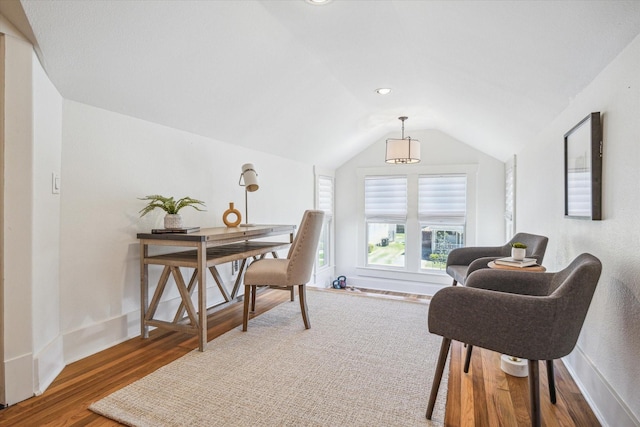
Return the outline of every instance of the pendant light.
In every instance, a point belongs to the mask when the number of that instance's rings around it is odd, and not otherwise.
[[[390,138],[386,140],[386,151],[385,162],[392,164],[411,164],[420,162],[420,143],[419,141],[408,136],[405,139],[404,132],[404,121],[409,118],[404,116],[398,118],[402,123],[402,139],[396,139]]]

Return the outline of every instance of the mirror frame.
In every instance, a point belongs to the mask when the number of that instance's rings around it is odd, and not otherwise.
[[[598,220],[602,220],[602,158],[603,154],[602,125],[600,112],[594,112],[589,114],[564,135],[564,155],[565,207],[564,214],[566,218],[572,218]]]

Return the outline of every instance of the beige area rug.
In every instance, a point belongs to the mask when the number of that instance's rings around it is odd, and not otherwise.
[[[311,330],[304,329],[298,301],[284,303],[250,321],[247,333],[237,328],[209,342],[206,352],[194,351],[130,385],[91,405],[92,411],[131,426],[400,426],[438,426],[443,424],[447,376],[443,379],[432,422],[424,418],[441,339],[427,332],[427,304],[370,297],[349,293],[309,290],[308,296]]]

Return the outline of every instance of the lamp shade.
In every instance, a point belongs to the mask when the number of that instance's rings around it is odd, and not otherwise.
[[[386,144],[386,149],[385,162],[393,164],[411,164],[420,162],[420,143],[418,140],[409,138],[397,139],[387,139]]]
[[[257,191],[259,188],[258,180],[257,179],[257,174],[254,168],[254,164],[248,163],[243,165],[242,166],[242,178],[243,178],[246,191],[251,192]]]

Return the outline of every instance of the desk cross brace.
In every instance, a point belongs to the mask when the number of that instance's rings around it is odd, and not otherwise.
[[[185,332],[196,333],[199,329],[198,313],[192,301],[192,296],[198,282],[198,269],[195,268],[190,278],[188,286],[186,285],[182,274],[179,267],[173,266],[165,266],[159,279],[158,284],[144,319],[147,324],[156,326],[160,326]],[[153,319],[156,312],[170,276],[173,276],[175,282],[181,298],[182,299],[172,322]],[[218,287],[225,303],[229,303],[236,298],[242,282],[242,277],[247,266],[248,257],[242,260],[231,294],[230,295],[215,265],[208,268]],[[263,254],[258,257],[256,256],[252,257],[254,261],[258,259],[263,259],[267,254]],[[275,251],[271,253],[274,258],[278,258],[278,255]],[[185,311],[188,316],[185,318]]]

